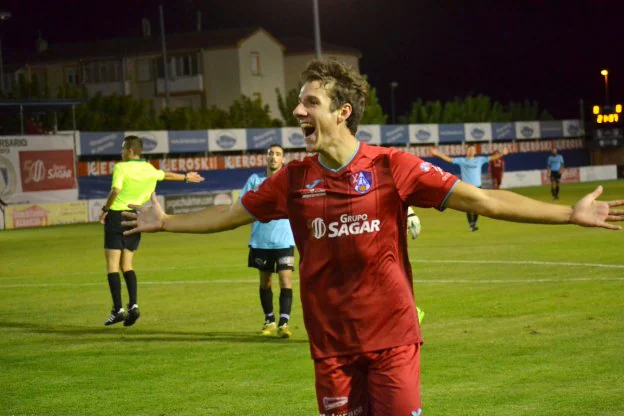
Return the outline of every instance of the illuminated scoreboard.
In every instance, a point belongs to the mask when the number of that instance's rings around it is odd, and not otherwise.
[[[613,105],[595,105],[592,107],[593,131],[592,138],[594,147],[614,147],[624,145],[624,122],[621,103]]]
[[[613,106],[603,106],[593,105],[593,114],[595,118],[595,122],[598,124],[617,124],[621,123],[622,111],[622,104],[617,104]]]

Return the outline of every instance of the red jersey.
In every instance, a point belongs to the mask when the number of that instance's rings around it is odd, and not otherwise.
[[[289,219],[300,256],[300,290],[304,321],[308,333],[313,359],[372,351],[422,342],[413,295],[412,274],[407,249],[406,212],[408,205],[443,209],[445,201],[458,178],[408,153],[360,143],[357,152],[347,165],[338,170],[327,169],[318,161],[318,155],[299,161],[292,161],[269,178],[254,192],[248,192],[242,198],[242,204],[254,217],[263,222],[285,218]]]
[[[494,160],[489,162],[490,173],[495,174],[499,174],[503,173],[505,164],[503,159],[501,158]]]

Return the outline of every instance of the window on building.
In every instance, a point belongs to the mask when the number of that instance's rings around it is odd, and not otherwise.
[[[254,75],[261,75],[260,58],[260,54],[257,52],[252,52],[251,55],[251,74]]]
[[[65,67],[65,80],[67,84],[76,86],[79,85],[80,81],[79,75],[77,67]]]
[[[151,68],[151,61],[147,59],[139,59],[137,62],[137,78],[139,82],[149,81],[152,79]]]
[[[83,70],[86,83],[102,83],[117,82],[121,81],[121,66],[119,61],[96,61],[94,62],[90,62],[84,65]]]
[[[197,54],[189,54],[191,55],[172,56],[169,60],[168,70],[170,77],[178,77],[191,76],[199,74],[199,62]],[[165,74],[164,71],[163,58],[156,59],[157,73],[159,78],[164,78]]]

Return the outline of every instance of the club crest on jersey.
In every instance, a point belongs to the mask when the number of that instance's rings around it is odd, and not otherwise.
[[[366,171],[360,171],[351,175],[351,183],[356,192],[363,194],[369,191],[372,185],[373,179],[372,172]]]

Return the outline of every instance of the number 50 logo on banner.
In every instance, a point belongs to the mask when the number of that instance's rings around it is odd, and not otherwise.
[[[22,151],[19,153],[20,165],[22,188],[24,192],[72,189],[76,187],[73,150],[50,150],[48,151]]]

